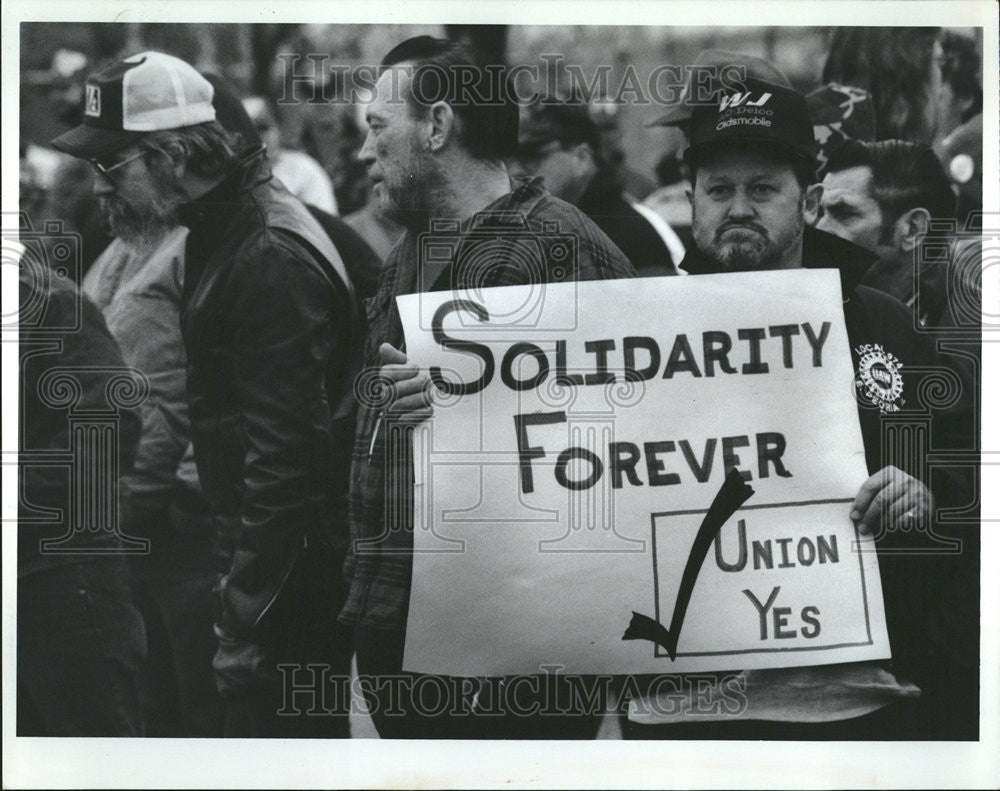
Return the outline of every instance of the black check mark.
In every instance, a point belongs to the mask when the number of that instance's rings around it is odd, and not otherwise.
[[[633,611],[631,621],[621,640],[647,639],[659,645],[666,650],[672,661],[676,659],[677,643],[696,580],[712,542],[725,523],[754,493],[753,488],[746,484],[737,469],[731,469],[708,510],[698,530],[682,576],[669,629],[654,619]]]

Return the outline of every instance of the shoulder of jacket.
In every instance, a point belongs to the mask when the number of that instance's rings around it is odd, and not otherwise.
[[[885,321],[906,326],[912,330],[912,313],[904,304],[894,297],[882,291],[863,285],[857,285],[854,290],[849,301],[855,302],[857,306],[867,314]]]

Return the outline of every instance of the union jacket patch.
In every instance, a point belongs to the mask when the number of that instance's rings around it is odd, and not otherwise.
[[[898,411],[905,402],[902,398],[903,386],[903,379],[901,371],[903,365],[892,353],[887,351],[879,344],[864,344],[856,347],[855,352],[860,357],[855,381],[857,387],[867,399],[877,406],[883,414]]]

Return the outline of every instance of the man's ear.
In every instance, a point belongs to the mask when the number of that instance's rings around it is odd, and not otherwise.
[[[916,207],[904,213],[895,224],[895,240],[897,248],[907,252],[915,250],[920,241],[928,232],[931,217],[929,212],[924,208]]]
[[[181,185],[187,173],[185,153],[180,146],[170,146],[164,151],[151,151],[147,160],[147,166],[155,176],[172,183],[175,187]]]
[[[454,129],[456,122],[454,111],[448,103],[443,101],[438,101],[431,105],[429,112],[429,116],[431,127],[428,145],[430,151],[437,151],[444,147],[454,133]]]
[[[823,187],[821,183],[816,183],[809,185],[806,189],[804,199],[804,206],[803,210],[805,223],[810,226],[814,226],[818,222],[823,192]]]

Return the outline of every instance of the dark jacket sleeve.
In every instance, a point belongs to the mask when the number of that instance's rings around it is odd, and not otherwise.
[[[306,261],[303,250],[273,237],[261,243],[242,261],[232,276],[242,279],[237,288],[234,367],[238,438],[242,445],[242,513],[232,565],[223,584],[223,625],[234,634],[248,634],[263,616],[291,570],[301,546],[332,520],[329,482],[334,473],[331,433],[331,394],[327,392],[327,371],[334,352],[334,294],[328,281]]]
[[[24,456],[20,466],[22,501],[19,508],[23,518],[26,509],[59,509],[60,521],[34,525],[25,518],[19,534],[19,573],[25,573],[39,564],[39,539],[57,539],[67,533],[72,480],[65,466],[44,461],[47,455],[68,453],[71,445],[70,413],[114,413],[116,417],[117,447],[106,447],[104,452],[116,454],[119,476],[128,473],[133,463],[141,425],[138,409],[120,404],[112,395],[123,384],[127,392],[134,389],[125,382],[129,374],[118,348],[97,308],[70,285],[56,285],[50,290],[42,290],[21,278],[21,305],[43,304],[42,319],[37,326],[22,326],[19,340],[21,363],[21,427],[20,450]],[[98,524],[96,532],[77,536],[76,547],[82,542],[96,546],[112,546],[116,540],[108,525]],[[90,460],[110,470],[112,458],[100,457]]]
[[[844,309],[855,356],[859,344],[876,343],[898,358],[904,387],[900,412],[884,414],[862,403],[859,410],[870,472],[892,464],[922,480],[933,491],[940,518],[922,530],[887,532],[875,535],[894,670],[922,687],[924,704],[920,712],[935,712],[934,732],[947,733],[973,718],[977,699],[979,572],[978,513],[970,516],[968,508],[975,507],[977,464],[948,462],[968,454],[970,438],[975,435],[975,376],[963,361],[938,353],[934,336],[917,332],[909,311],[892,298],[861,286]],[[964,516],[941,515],[942,507],[967,510]]]

